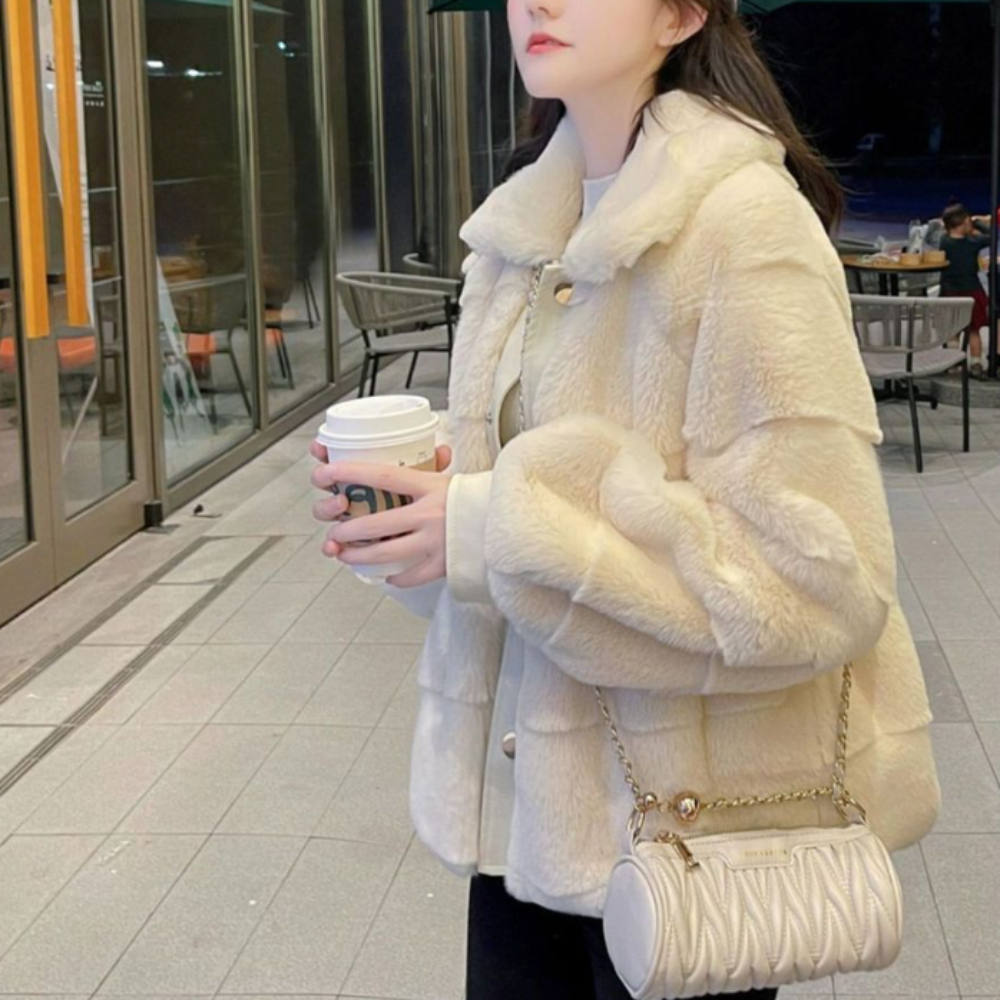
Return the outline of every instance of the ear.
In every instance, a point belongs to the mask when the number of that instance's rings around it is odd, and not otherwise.
[[[695,0],[670,0],[665,5],[658,25],[659,29],[658,44],[665,49],[675,47],[699,32],[704,27],[709,11]]]

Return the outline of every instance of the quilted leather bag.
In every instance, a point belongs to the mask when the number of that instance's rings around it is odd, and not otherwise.
[[[885,846],[867,824],[865,811],[844,787],[851,681],[851,664],[844,668],[833,780],[830,786],[747,798],[702,801],[697,794],[684,791],[668,802],[641,791],[600,687],[595,690],[635,803],[629,822],[632,850],[617,862],[610,877],[603,913],[605,941],[614,967],[633,998],[640,1000],[675,1000],[775,987],[847,973],[883,969],[895,960],[901,947],[902,915],[900,884]],[[670,814],[680,825],[694,825],[703,811],[818,798],[830,796],[846,826],[765,830],[691,836],[669,831],[644,840],[641,835],[648,813]]]

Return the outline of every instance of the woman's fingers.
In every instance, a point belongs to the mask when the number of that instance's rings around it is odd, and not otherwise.
[[[327,532],[322,548],[323,554],[350,566],[377,565],[399,562],[412,564],[411,568],[393,578],[393,584],[404,587],[417,586],[445,575],[440,554],[429,550],[434,532],[432,494],[435,498],[447,492],[448,477],[444,474],[453,461],[453,451],[448,445],[435,448],[435,473],[383,464],[347,462],[328,463],[326,449],[316,441],[310,445],[310,453],[320,464],[311,472],[311,480],[314,487],[329,494],[333,487],[350,484],[422,500],[372,515],[342,520],[349,506],[347,498],[342,494],[324,496],[314,504],[313,513],[317,520],[334,523]],[[419,531],[426,525],[431,531]]]
[[[397,467],[383,464],[338,462],[318,466],[312,471],[311,478],[313,486],[321,490],[328,490],[337,484],[346,484],[366,486],[379,490],[406,495],[422,495],[425,491],[429,477],[434,477],[438,473],[429,473],[404,467]]]
[[[436,468],[438,473],[445,472],[450,466],[452,461],[453,455],[452,449],[448,445],[437,446],[435,453],[436,455]]]
[[[322,546],[322,551],[325,556],[332,558],[338,558],[343,548],[339,543],[329,537],[330,533],[328,530],[327,537]]]
[[[368,545],[356,546],[349,545],[343,546],[338,558],[347,565],[380,565],[400,561],[405,562],[419,559],[428,555],[422,548],[418,537],[411,534]]]
[[[347,509],[348,499],[341,495],[328,497],[317,501],[313,507],[313,518],[320,521],[334,521],[343,516]]]
[[[420,508],[414,504],[408,506],[354,518],[340,522],[331,532],[340,544],[348,544],[360,541],[371,541],[412,532],[418,529],[424,523]]]
[[[328,473],[330,466],[326,464],[315,466],[310,474],[310,481],[314,488],[321,490],[328,493],[336,483]]]

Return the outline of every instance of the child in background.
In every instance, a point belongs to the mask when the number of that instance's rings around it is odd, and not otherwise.
[[[940,240],[940,249],[945,251],[950,266],[942,272],[941,295],[951,297],[971,297],[976,301],[970,325],[969,347],[970,357],[970,374],[976,378],[984,378],[980,328],[989,324],[989,299],[979,277],[979,255],[982,248],[990,246],[990,216],[973,216],[965,206],[957,202],[948,206],[941,215],[946,231]]]

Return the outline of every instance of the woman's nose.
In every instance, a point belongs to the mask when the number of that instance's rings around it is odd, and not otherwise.
[[[526,6],[529,12],[536,15],[543,14],[548,17],[554,17],[558,14],[556,10],[558,3],[554,0],[526,0]]]

